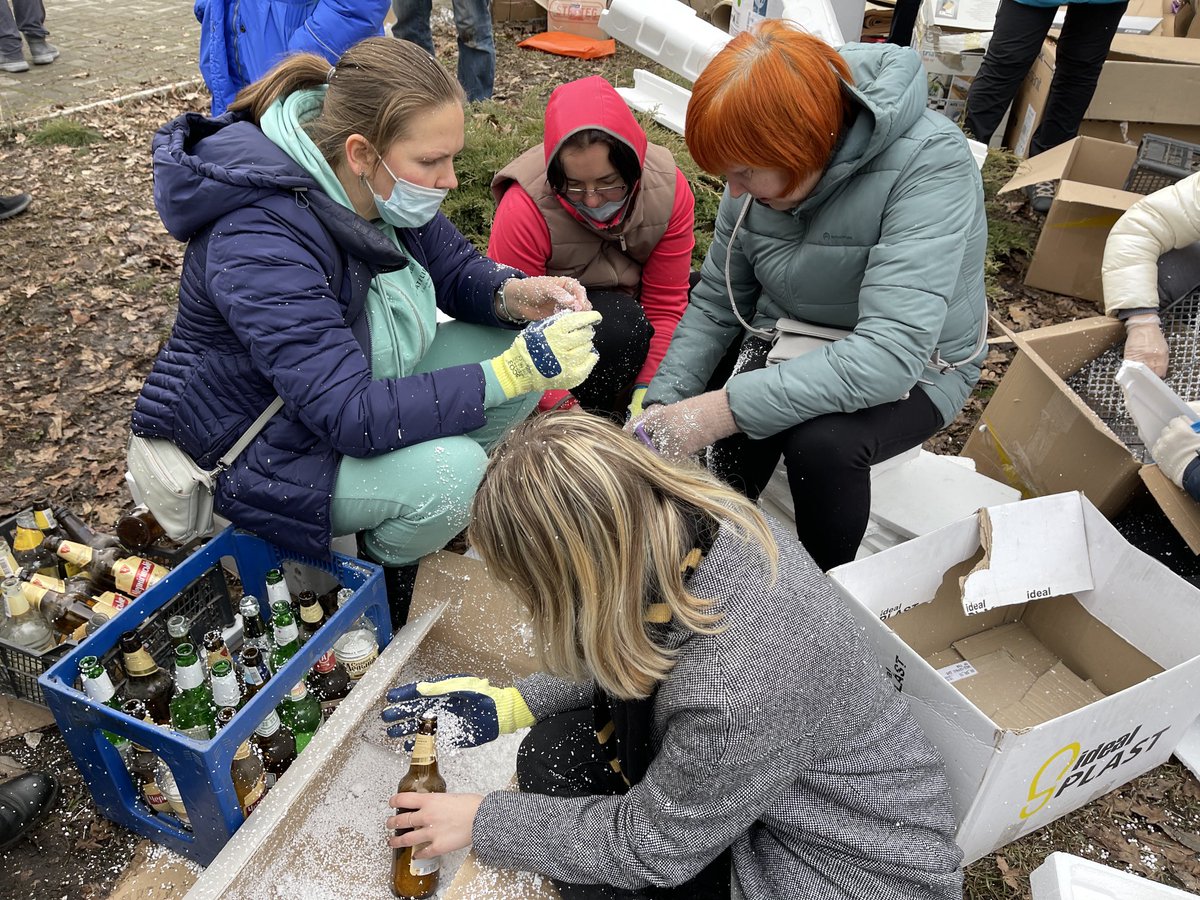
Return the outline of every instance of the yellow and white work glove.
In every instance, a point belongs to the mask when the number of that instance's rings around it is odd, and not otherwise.
[[[1140,313],[1124,319],[1127,333],[1124,351],[1124,359],[1143,363],[1160,378],[1166,377],[1168,365],[1168,344],[1162,332],[1160,318],[1156,313]]]
[[[1177,416],[1171,420],[1163,430],[1151,449],[1153,459],[1160,469],[1173,483],[1182,488],[1185,471],[1200,453],[1200,434],[1195,429],[1200,423],[1195,423],[1186,416]],[[1199,419],[1200,417],[1200,402],[1192,402],[1187,405]]]
[[[601,315],[594,311],[581,312],[563,311],[527,326],[519,333],[510,348],[490,361],[501,388],[509,399],[531,392],[574,388],[587,378],[598,359],[593,343],[595,325],[601,321]]]
[[[631,421],[637,419],[644,413],[643,402],[648,389],[648,385],[636,385],[632,391],[631,398],[627,411],[627,421]]]
[[[441,729],[440,738],[457,747],[472,747],[495,740],[500,734],[509,734],[535,723],[535,719],[518,690],[514,687],[502,688],[491,686],[488,680],[466,675],[449,675],[429,681],[405,684],[389,691],[386,696],[389,703],[395,704],[384,709],[381,715],[382,720],[393,724],[386,729],[389,737],[402,738],[415,734],[423,713],[447,714],[458,719],[460,727]]]

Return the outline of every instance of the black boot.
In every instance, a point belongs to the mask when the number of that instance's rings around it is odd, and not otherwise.
[[[382,566],[386,593],[390,610],[393,633],[406,623],[410,609],[418,563],[399,566],[389,565],[374,557],[366,546],[363,532],[357,532],[356,538],[359,557]]]
[[[43,772],[29,772],[0,785],[0,851],[8,849],[30,830],[52,806],[57,798],[59,787],[58,781],[53,775]]]

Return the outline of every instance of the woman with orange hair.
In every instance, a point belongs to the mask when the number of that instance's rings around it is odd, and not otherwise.
[[[770,20],[728,42],[696,80],[686,118],[686,142],[697,164],[728,181],[701,279],[646,396],[647,413],[638,422],[659,451],[678,458],[710,446],[709,467],[753,500],[763,490],[782,454],[795,506],[799,538],[823,570],[851,560],[868,524],[871,466],[918,445],[953,419],[978,379],[986,342],[986,300],[983,276],[986,227],[981,179],[963,134],[949,120],[926,109],[926,78],[916,52],[899,46],[850,44],[838,50],[782,21]],[[847,330],[846,336],[772,366],[767,359],[780,318]]]

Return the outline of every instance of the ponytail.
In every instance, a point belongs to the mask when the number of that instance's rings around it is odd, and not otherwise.
[[[271,69],[261,78],[239,91],[235,99],[228,107],[229,111],[248,113],[257,126],[269,107],[278,100],[300,90],[310,89],[326,83],[331,70],[328,62],[323,58],[311,53],[298,53],[285,58]]]

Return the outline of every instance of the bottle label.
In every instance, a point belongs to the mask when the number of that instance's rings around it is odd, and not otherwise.
[[[12,550],[6,539],[0,538],[0,573],[5,577],[13,577],[18,574],[20,567],[17,563]]]
[[[84,685],[85,691],[90,698],[101,703],[107,703],[116,693],[109,674],[105,669],[101,668],[99,676],[84,678]]]
[[[284,625],[275,624],[274,628],[275,640],[277,647],[282,647],[296,640],[298,636],[298,630],[294,622]]]
[[[331,650],[318,659],[314,666],[314,671],[324,674],[331,672],[334,668],[336,663],[335,652]]]
[[[237,707],[241,701],[241,692],[235,675],[231,674],[223,678],[217,677],[212,678],[212,688],[215,702],[218,707]]]
[[[415,737],[411,760],[411,765],[428,765],[434,762],[435,758],[435,750],[434,739],[432,735],[423,734],[419,734]]]
[[[168,574],[168,570],[148,560],[137,557],[131,557],[118,561],[113,567],[112,574],[118,590],[135,597],[140,595]]]
[[[323,611],[319,603],[314,602],[311,606],[303,606],[300,611],[302,620],[306,623],[313,624],[321,622],[323,615]]]
[[[13,550],[16,552],[22,552],[36,549],[44,540],[44,536],[39,530],[18,525],[15,530],[13,540]]]
[[[43,531],[47,531],[57,527],[58,523],[51,508],[47,507],[39,510],[34,510],[34,519],[39,529]]]
[[[292,702],[300,702],[306,698],[308,692],[305,682],[302,680],[295,684],[289,693],[289,697]]]
[[[86,567],[91,562],[93,555],[93,549],[86,545],[64,540],[59,543],[57,550],[57,555],[77,565]]]
[[[61,593],[65,593],[66,589],[65,582],[61,579],[44,574],[39,572],[32,575],[28,580],[29,583],[34,585]]]
[[[264,737],[268,737],[278,731],[280,725],[280,721],[277,713],[272,709],[255,730],[255,733]]]
[[[4,599],[6,611],[9,618],[13,618],[25,614],[29,609],[29,603],[22,589],[17,589],[10,592],[5,592]]]
[[[260,685],[265,682],[260,671],[256,665],[242,665],[243,679],[247,685]]]
[[[23,582],[21,586],[21,590],[25,599],[29,605],[36,609],[40,609],[42,600],[49,591],[49,589],[30,582]]]
[[[178,667],[176,671],[176,680],[180,689],[187,690],[198,687],[204,683],[204,671],[198,660],[190,665]]]
[[[132,599],[122,594],[108,591],[103,593],[95,598],[96,602],[97,608],[101,605],[109,606],[118,611],[127,607],[132,603]]]
[[[338,661],[342,663],[352,681],[357,681],[363,677],[370,666],[378,656],[378,649],[373,645],[367,653],[356,657],[339,656]]]
[[[210,731],[207,725],[200,724],[184,729],[179,732],[190,739],[200,742],[208,741],[211,737]]]
[[[244,798],[244,815],[248,817],[265,796],[267,789],[265,773],[260,776],[251,790]]]
[[[158,665],[148,651],[143,647],[131,653],[125,654],[125,668],[128,674],[134,676],[148,675],[158,671]]]
[[[417,859],[411,856],[409,868],[410,872],[413,876],[422,877],[434,874],[440,869],[440,857],[436,857],[425,859]]]
[[[148,781],[143,787],[143,794],[148,804],[157,812],[169,812],[171,807],[167,799],[158,786],[155,781]]]

